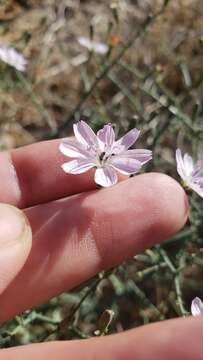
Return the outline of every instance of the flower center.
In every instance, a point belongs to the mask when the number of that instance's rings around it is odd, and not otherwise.
[[[104,159],[106,154],[107,153],[103,152],[99,155],[99,158],[100,162],[103,162]]]
[[[101,167],[103,167],[105,164],[106,163],[111,159],[111,157],[115,155],[114,153],[108,153],[104,151],[100,153],[98,157],[99,162]]]

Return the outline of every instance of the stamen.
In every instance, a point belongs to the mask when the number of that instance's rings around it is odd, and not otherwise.
[[[103,160],[105,156],[105,152],[102,152],[99,156],[100,161],[102,161]]]

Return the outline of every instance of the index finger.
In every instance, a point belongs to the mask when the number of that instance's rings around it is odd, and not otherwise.
[[[61,166],[64,162],[64,155],[61,154],[58,148],[61,139],[55,140],[41,142],[16,149],[9,152],[0,152],[0,202],[9,203],[18,207],[23,208],[31,206],[39,203],[43,203],[77,193],[90,190],[96,188],[91,171],[80,175],[70,175],[65,173],[61,168]]]

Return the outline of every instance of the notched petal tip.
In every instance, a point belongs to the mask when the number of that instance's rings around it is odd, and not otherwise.
[[[140,130],[139,130],[136,128],[134,128],[125,134],[125,135],[115,142],[115,149],[116,153],[117,153],[128,150],[136,141],[138,138],[140,134]]]
[[[74,132],[75,136],[79,143],[83,144],[83,145],[91,147],[95,145],[97,142],[97,138],[94,132],[91,128],[85,121],[81,120],[80,121],[74,124],[73,127]]]
[[[97,132],[97,137],[100,150],[103,152],[103,151],[110,152],[115,141],[115,135],[114,130],[112,126],[113,125],[109,123],[109,124],[104,125],[104,127]]]
[[[62,141],[59,146],[59,150],[66,156],[72,158],[89,158],[91,155],[91,153],[88,149],[87,151],[87,146],[84,145],[80,143],[75,139],[69,139],[67,138]]]
[[[58,147],[61,153],[64,153],[62,154],[66,155],[66,147],[64,142],[61,142]]]

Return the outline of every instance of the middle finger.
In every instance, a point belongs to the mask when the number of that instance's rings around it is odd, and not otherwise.
[[[32,250],[27,262],[21,272],[0,298],[0,320],[3,321],[16,314],[26,309],[39,304],[60,293],[73,287],[86,280],[100,271],[111,267],[157,242],[161,241],[170,236],[183,226],[187,216],[187,203],[183,189],[172,179],[165,175],[152,173],[138,176],[122,182],[111,188],[80,194],[54,202],[36,206],[26,210],[34,234]]]

